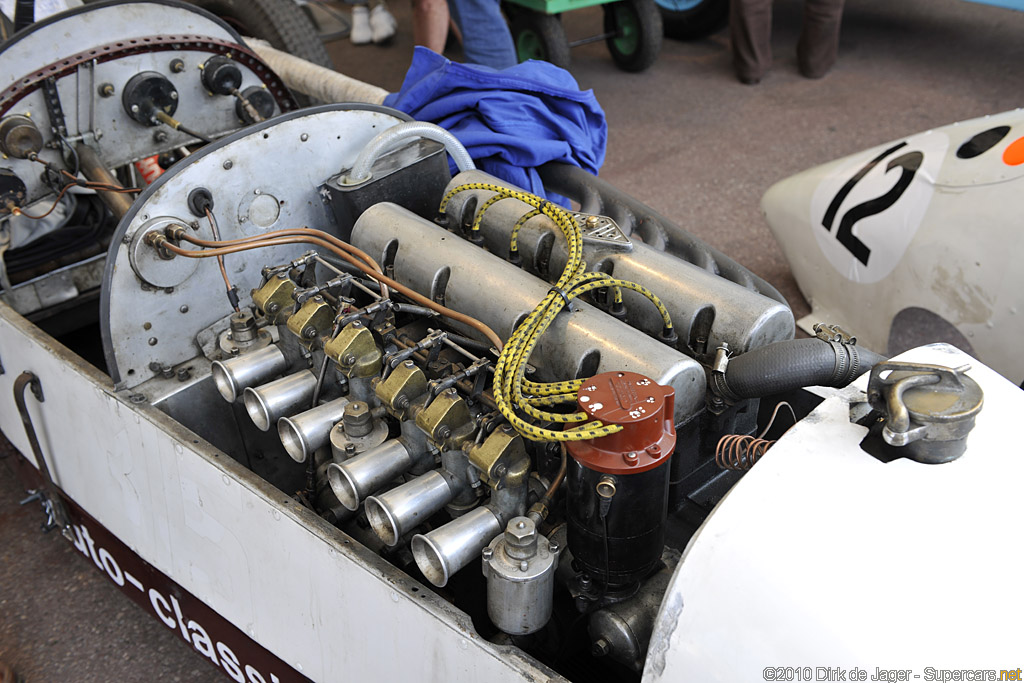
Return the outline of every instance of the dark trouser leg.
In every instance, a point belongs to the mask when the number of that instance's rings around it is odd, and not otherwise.
[[[738,78],[745,83],[754,83],[761,79],[772,65],[771,42],[772,0],[730,0],[730,34],[735,68]]]
[[[802,74],[809,78],[820,78],[826,74],[836,62],[840,29],[844,0],[806,0],[805,4],[803,25],[797,49],[798,66]]]

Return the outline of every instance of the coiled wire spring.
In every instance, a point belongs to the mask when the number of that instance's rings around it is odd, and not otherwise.
[[[734,470],[749,470],[767,451],[776,441],[763,439],[772,427],[780,409],[784,407],[788,408],[795,424],[797,420],[793,407],[787,402],[783,401],[776,405],[768,424],[758,436],[735,434],[723,436],[719,441],[716,447],[715,458],[716,463],[721,469]]]
[[[753,436],[735,434],[725,436],[720,439],[716,448],[715,459],[717,465],[722,469],[735,470],[749,470],[765,453],[776,441],[761,439]]]

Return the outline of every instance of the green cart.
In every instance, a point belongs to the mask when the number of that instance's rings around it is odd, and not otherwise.
[[[544,60],[564,68],[570,67],[570,48],[604,40],[616,64],[624,70],[634,72],[643,71],[653,64],[660,52],[663,32],[661,16],[655,0],[506,0],[506,13],[510,19],[511,31],[519,60],[535,59]],[[565,12],[602,4],[604,12],[604,33],[569,43],[560,17]]]
[[[505,11],[510,20],[512,34],[519,60],[536,59],[545,60],[564,68],[570,67],[570,48],[604,40],[616,64],[625,71],[640,72],[652,65],[660,52],[663,32],[670,37],[684,40],[704,37],[724,25],[728,10],[728,0],[505,0]],[[601,4],[604,11],[604,25],[602,34],[568,42],[560,16],[567,12]]]

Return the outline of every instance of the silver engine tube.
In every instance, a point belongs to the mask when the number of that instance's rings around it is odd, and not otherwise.
[[[550,291],[550,284],[396,205],[383,202],[366,209],[352,228],[351,243],[394,268],[394,278],[407,286],[487,324],[502,338],[508,338],[516,327]],[[575,300],[575,313],[558,315],[536,347],[530,361],[537,368],[537,380],[552,380],[591,375],[610,370],[637,372],[675,389],[675,421],[683,422],[704,408],[706,380],[703,368],[691,358],[585,302]],[[453,325],[471,336],[479,336],[479,332]]]
[[[213,361],[211,369],[216,388],[225,400],[233,403],[245,389],[263,383],[284,372],[288,366],[288,361],[285,355],[277,345],[272,344],[257,350],[221,361]]]
[[[442,587],[446,585],[450,577],[475,559],[479,558],[481,552],[502,530],[501,522],[497,515],[485,505],[473,510],[427,534],[418,534],[413,537],[411,544],[413,555],[417,565],[425,577],[435,586]]]
[[[295,412],[310,404],[315,390],[316,378],[310,370],[303,370],[257,387],[246,388],[243,394],[243,399],[247,412],[259,430],[266,431],[282,417]]]
[[[594,233],[584,230],[584,258],[591,269],[608,271],[615,277],[640,284],[659,295],[667,308],[681,341],[694,352],[709,353],[725,342],[735,352],[745,352],[773,342],[791,339],[794,333],[794,316],[788,306],[729,281],[714,273],[632,238],[608,239],[615,232],[605,228]],[[527,221],[518,232],[518,251],[525,269],[536,274],[541,268],[554,276],[561,272],[567,258],[565,243],[553,221],[542,214]],[[489,251],[504,258],[508,255],[512,226],[533,207],[513,199],[504,199],[487,209],[480,227],[480,235]],[[664,326],[659,314],[639,293],[623,291],[627,323],[656,335]],[[446,209],[450,221],[459,222],[496,193],[486,190],[465,190],[453,196]],[[459,173],[446,188],[446,192],[466,183],[479,182],[511,186],[481,171]]]
[[[327,468],[328,481],[336,497],[349,510],[356,511],[364,498],[380,490],[397,477],[410,469],[414,462],[413,455],[400,439],[391,439],[376,447],[340,463],[331,463]]]
[[[277,422],[279,436],[289,456],[297,462],[302,463],[316,450],[328,444],[331,430],[343,418],[345,407],[349,402],[349,398],[338,398],[292,417],[281,417]]]
[[[434,470],[389,491],[366,499],[365,506],[366,515],[375,533],[387,546],[395,546],[407,532],[430,517],[451,501],[458,492],[440,470]]]

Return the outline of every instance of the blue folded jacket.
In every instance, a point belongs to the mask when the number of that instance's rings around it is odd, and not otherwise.
[[[461,141],[480,169],[541,196],[547,196],[535,168],[547,162],[558,161],[578,166],[596,175],[604,160],[607,137],[607,126],[604,113],[591,90],[580,91],[577,83],[567,71],[546,62],[532,60],[500,71],[483,66],[456,63],[418,45],[401,90],[388,96],[384,103],[409,114],[415,119],[434,123],[448,130]],[[565,202],[562,198],[550,196],[549,200]]]

